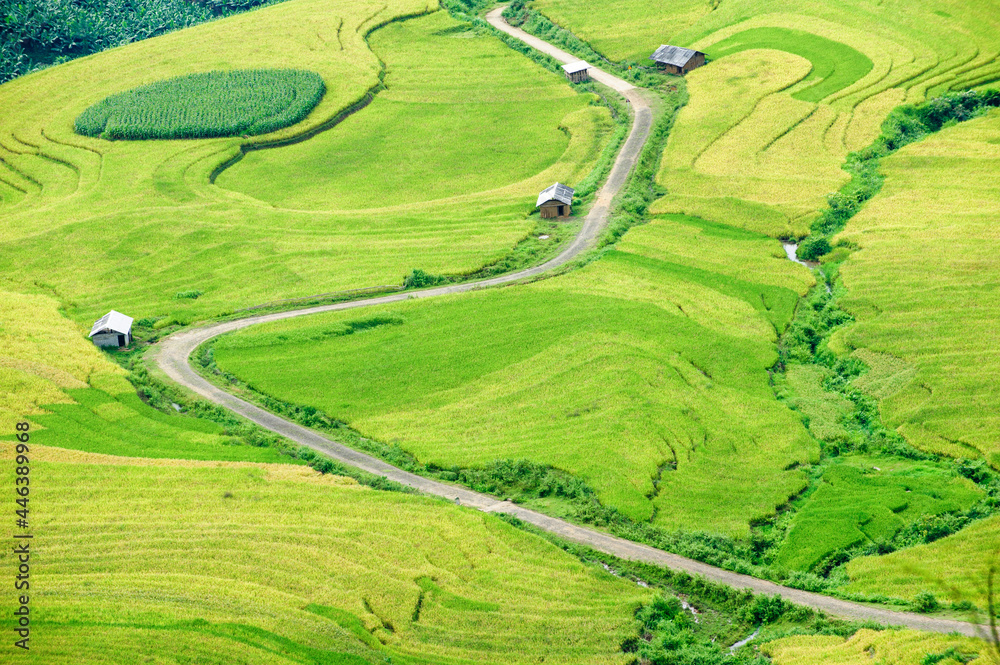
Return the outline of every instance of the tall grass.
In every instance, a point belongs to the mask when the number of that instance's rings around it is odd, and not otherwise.
[[[87,109],[75,121],[76,132],[109,140],[187,139],[258,135],[272,132],[302,121],[319,102],[326,89],[321,76],[313,72],[287,69],[261,70],[220,71],[192,74],[157,82],[108,97]]]

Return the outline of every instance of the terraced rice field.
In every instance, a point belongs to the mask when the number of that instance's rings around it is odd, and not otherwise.
[[[928,663],[940,663],[949,665],[966,661],[958,658],[981,656],[975,663],[994,662],[995,657],[984,642],[970,638],[936,635],[908,630],[878,632],[862,629],[849,638],[817,635],[788,637],[763,644],[761,649],[777,665],[867,665],[873,662],[888,663],[895,665],[924,665]],[[930,656],[938,659],[929,660]]]
[[[388,4],[295,0],[79,59],[12,81],[0,89],[0,154],[0,270],[22,288],[36,281],[57,292],[73,319],[86,325],[112,307],[136,317],[163,316],[184,322],[278,299],[400,282],[416,267],[435,274],[470,272],[503,256],[535,226],[527,216],[537,192],[556,179],[573,184],[590,172],[611,126],[607,113],[570,88],[562,77],[546,71],[490,36],[466,30],[442,13],[376,30],[377,26],[400,17],[435,12],[437,3],[420,0],[394,0]],[[317,107],[298,125],[255,138],[111,142],[75,134],[72,123],[81,112],[110,95],[190,73],[278,67],[312,71],[322,76],[327,91]],[[239,154],[241,144],[289,140],[308,136],[383,81],[387,89],[340,127],[293,146],[257,152],[225,173],[218,187],[209,181],[216,168]],[[379,154],[362,176],[356,173],[361,154]],[[407,120],[396,127],[386,118],[403,112]],[[195,300],[175,297],[191,290],[204,293]],[[260,186],[260,173],[268,172],[273,188]],[[459,121],[468,114],[485,119],[480,122]],[[471,170],[470,159],[491,158]],[[476,54],[474,75],[469,71],[471,52]],[[366,40],[369,35],[379,44],[375,53]],[[368,177],[373,171],[386,174],[383,180]]]
[[[990,568],[1000,566],[1000,518],[993,517],[974,524],[955,534],[933,542],[879,557],[862,557],[849,562],[846,567],[850,582],[844,589],[869,593],[880,593],[912,601],[922,591],[933,593],[942,603],[968,601],[983,611],[989,606],[988,578]]]
[[[389,25],[375,32],[370,39],[371,48],[385,60],[387,88],[365,110],[350,117],[337,128],[304,142],[278,150],[253,152],[216,180],[221,187],[237,190],[278,206],[317,209],[397,208],[402,204],[430,202],[439,212],[477,217],[468,207],[525,211],[524,200],[560,178],[575,182],[584,177],[595,156],[594,133],[607,130],[607,116],[546,71],[513,53],[497,40],[477,34],[440,11],[430,16]],[[402,210],[383,211],[384,215],[425,217],[425,207],[408,205]],[[569,144],[568,135],[592,139],[590,145],[576,144],[573,152],[564,154]],[[523,174],[543,174],[524,182]]]
[[[670,193],[655,205],[656,212],[682,212],[779,236],[803,236],[825,197],[848,179],[841,167],[848,152],[865,146],[877,135],[880,123],[894,106],[949,91],[975,87],[999,79],[1000,6],[993,0],[972,3],[895,0],[874,5],[858,1],[830,3],[794,0],[768,5],[766,13],[752,0],[717,3],[682,3],[676,12],[641,0],[601,5],[575,0],[541,0],[534,5],[558,23],[582,36],[613,59],[644,61],[660,43],[671,43],[706,51],[714,62],[687,75],[691,102],[680,114],[658,180]]]
[[[860,247],[841,270],[849,295],[841,303],[858,321],[836,340],[848,348],[865,349],[897,359],[892,373],[902,379],[871,391],[880,401],[883,418],[919,448],[959,457],[984,457],[996,467],[1000,462],[1000,360],[996,352],[997,291],[1000,287],[996,222],[1000,215],[1000,195],[995,176],[1000,164],[1000,113],[992,111],[988,116],[960,124],[907,147],[883,162],[886,185],[839,237]]]
[[[157,411],[142,401],[124,371],[82,335],[76,326],[58,311],[58,302],[48,296],[0,292],[4,306],[0,310],[0,436],[6,438],[14,433],[14,423],[26,420],[32,425],[32,439],[40,444],[118,455],[163,458],[238,460],[265,462],[293,462],[292,458],[280,455],[276,449],[252,447],[225,433],[224,428],[214,422]]]
[[[745,533],[750,519],[765,515],[804,486],[804,475],[793,466],[814,459],[817,449],[794,414],[774,400],[765,371],[775,362],[775,332],[789,321],[797,298],[813,281],[806,270],[787,261],[779,244],[763,236],[673,215],[630,232],[617,251],[570,275],[526,286],[374,309],[363,320],[382,325],[348,326],[359,314],[338,313],[264,325],[218,340],[214,356],[221,369],[236,373],[258,390],[287,401],[317,407],[373,438],[400,445],[423,461],[447,467],[479,465],[498,459],[528,459],[579,475],[596,490],[601,500],[634,518],[676,528]]]
[[[965,511],[982,496],[982,492],[970,481],[941,466],[932,464],[859,456],[852,456],[830,462],[817,489],[805,500],[794,516],[786,539],[778,552],[777,563],[786,567],[807,570],[838,548],[846,549],[867,542],[886,542],[904,526],[924,515]]]
[[[91,662],[308,663],[339,664],[384,663],[621,663],[628,657],[618,649],[622,638],[637,631],[632,613],[652,592],[581,562],[542,539],[523,533],[492,516],[468,511],[439,500],[375,491],[301,467],[252,464],[163,462],[61,451],[37,446],[32,467],[34,535],[45,553],[32,561],[32,588],[36,586],[31,650],[24,662],[53,664]],[[13,465],[4,451],[4,483],[12,483]],[[6,585],[0,600],[11,608],[13,590]],[[0,568],[6,571],[13,555],[4,547]]]
[[[709,0],[683,0],[670,4],[669,8],[653,0],[628,0],[617,3],[596,3],[583,0],[534,0],[531,5],[550,18],[555,24],[568,28],[602,54],[615,61],[630,61],[645,65],[648,57],[661,43],[677,44],[671,37],[695,24],[713,10]]]

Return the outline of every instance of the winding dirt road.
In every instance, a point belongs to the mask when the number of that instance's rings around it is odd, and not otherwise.
[[[729,571],[561,520],[485,495],[403,471],[380,460],[347,447],[225,392],[198,375],[189,365],[188,358],[199,345],[215,337],[258,324],[325,312],[362,308],[416,298],[430,298],[504,284],[538,275],[568,262],[593,246],[607,222],[612,199],[621,190],[649,135],[653,118],[649,93],[594,67],[590,76],[626,96],[635,112],[632,129],[578,235],[558,256],[539,266],[486,280],[291,311],[256,316],[183,330],[159,342],[152,357],[168,377],[212,402],[225,407],[267,429],[343,463],[414,488],[423,493],[443,497],[484,512],[507,513],[558,536],[625,559],[647,562],[698,575],[734,587],[767,594],[780,594],[790,601],[839,616],[944,633],[955,631],[966,635],[987,636],[987,627],[867,606],[791,588]],[[490,24],[566,64],[579,59],[506,23],[500,16],[502,7],[487,14]]]

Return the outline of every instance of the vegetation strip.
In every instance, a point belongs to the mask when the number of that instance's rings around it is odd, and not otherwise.
[[[329,311],[351,309],[401,301],[410,298],[423,298],[459,293],[536,276],[569,262],[594,245],[607,223],[611,201],[627,178],[652,127],[652,112],[644,95],[629,84],[598,70],[593,70],[594,78],[625,94],[635,109],[636,116],[632,131],[579,235],[559,256],[537,267],[487,280],[371,299],[237,320],[181,332],[163,340],[154,358],[169,377],[213,402],[220,404],[275,432],[348,464],[427,493],[455,500],[464,505],[488,512],[506,513],[565,538],[623,558],[651,563],[704,576],[709,579],[760,593],[781,594],[794,602],[839,615],[938,632],[958,632],[968,635],[985,635],[987,628],[959,621],[935,619],[915,614],[878,609],[784,586],[728,571],[557,519],[462,488],[441,483],[408,473],[370,456],[348,448],[235,397],[198,376],[188,363],[189,357],[199,345],[214,337],[260,323]],[[562,51],[505,24],[498,15],[502,8],[489,14],[491,24],[558,58],[568,62],[575,59]]]

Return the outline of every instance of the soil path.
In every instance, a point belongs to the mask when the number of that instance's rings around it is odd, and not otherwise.
[[[398,469],[378,459],[345,446],[236,397],[209,383],[190,367],[188,357],[202,343],[217,336],[262,323],[324,312],[362,308],[416,298],[425,298],[460,293],[531,277],[558,267],[591,248],[606,225],[612,199],[622,188],[648,137],[653,120],[648,93],[599,69],[591,68],[591,77],[625,95],[634,109],[634,122],[628,137],[578,236],[556,257],[539,266],[486,280],[291,311],[268,314],[193,328],[173,334],[159,343],[151,356],[168,377],[214,403],[223,406],[269,430],[341,462],[416,489],[425,494],[439,496],[485,512],[507,513],[563,538],[624,559],[646,562],[697,575],[738,588],[768,594],[779,594],[791,601],[839,616],[944,633],[955,631],[967,635],[986,636],[987,628],[963,622],[877,608],[786,587],[768,581],[742,575],[542,514],[462,487],[439,482]],[[508,24],[500,17],[501,7],[487,14],[490,24],[567,64],[578,59]]]

